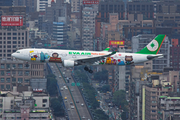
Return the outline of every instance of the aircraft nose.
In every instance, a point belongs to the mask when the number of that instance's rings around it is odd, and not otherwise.
[[[15,53],[12,53],[11,56],[14,57],[15,57]]]

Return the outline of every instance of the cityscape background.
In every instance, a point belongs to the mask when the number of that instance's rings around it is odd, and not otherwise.
[[[0,119],[5,120],[17,119],[26,120],[42,119],[49,120],[51,119],[56,120],[127,120],[180,120],[180,114],[180,57],[180,0],[0,0],[0,92]],[[70,68],[64,68],[62,65],[53,63],[29,63],[15,59],[10,55],[20,49],[27,48],[69,49],[74,50],[97,51],[101,51],[110,46],[110,51],[133,53],[138,51],[145,47],[149,42],[155,38],[157,34],[165,34],[167,35],[158,54],[164,54],[163,58],[158,59],[139,64],[124,66],[90,66],[94,74],[86,73],[82,66]]]

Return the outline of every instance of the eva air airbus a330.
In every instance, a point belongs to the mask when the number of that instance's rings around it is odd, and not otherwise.
[[[91,71],[87,66],[88,65],[127,65],[144,62],[151,60],[155,58],[159,58],[163,56],[162,54],[158,54],[158,53],[163,42],[166,36],[167,35],[158,35],[144,48],[138,52],[134,53],[130,53],[112,52],[108,52],[110,48],[107,48],[103,51],[85,51],[71,50],[67,50],[47,49],[37,49],[31,48],[18,50],[14,53],[11,55],[16,58],[24,61],[39,62],[48,62],[61,63],[65,67],[71,67],[81,65],[86,65],[85,70],[90,72],[91,73],[92,73],[92,69]]]

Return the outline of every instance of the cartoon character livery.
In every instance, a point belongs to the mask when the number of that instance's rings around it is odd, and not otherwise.
[[[71,50],[67,50],[47,49],[35,49],[31,48],[18,50],[14,53],[11,56],[21,60],[35,62],[52,62],[61,63],[65,67],[71,67],[81,65],[127,65],[144,62],[157,58],[159,58],[163,57],[163,55],[158,53],[163,42],[166,36],[167,35],[158,35],[144,48],[141,50],[135,53],[127,53],[113,52],[109,52],[109,48],[107,48],[103,51],[85,51]],[[93,72],[86,66],[84,69],[90,72]]]

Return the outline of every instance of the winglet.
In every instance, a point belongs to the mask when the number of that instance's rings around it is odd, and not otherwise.
[[[113,51],[111,54],[111,55],[116,54],[116,51]]]
[[[108,52],[110,48],[108,47],[102,51],[107,52]]]

